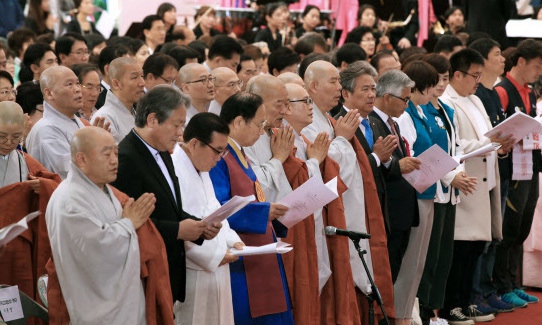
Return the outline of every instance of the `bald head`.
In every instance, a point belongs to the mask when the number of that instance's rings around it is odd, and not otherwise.
[[[199,77],[202,74],[206,75],[208,74],[207,70],[202,64],[196,63],[189,63],[181,67],[179,71],[178,81],[181,83],[185,83],[188,82],[193,81],[195,77]]]
[[[299,86],[304,86],[304,84],[303,80],[299,75],[292,72],[286,72],[279,75],[278,78],[285,84],[291,83],[301,85]]]
[[[127,57],[121,57],[113,60],[110,64],[108,69],[109,75],[110,80],[116,79],[120,80],[127,69],[128,66],[138,66],[138,64],[134,59]]]
[[[24,113],[21,107],[15,102],[8,101],[0,102],[0,125],[12,124],[19,125],[24,127]]]
[[[318,82],[326,78],[326,77],[330,72],[334,72],[338,73],[336,68],[332,63],[325,61],[319,60],[310,64],[307,68],[304,81],[307,89],[310,82],[314,81]]]
[[[214,83],[215,89],[215,100],[221,105],[232,95],[236,93],[241,91],[241,87],[240,80],[238,76],[234,71],[229,68],[223,67],[212,69],[211,73],[216,79]]]
[[[212,76],[217,78],[216,79],[215,84],[219,84],[222,83],[229,78],[237,76],[235,75],[237,74],[230,69],[225,67],[218,67],[220,68],[216,68],[211,71]]]
[[[55,66],[47,69],[41,74],[40,79],[40,87],[43,94],[45,88],[49,88],[49,89],[53,88],[61,80],[63,75],[69,74],[70,72],[75,75],[72,70],[64,66]]]
[[[280,127],[288,106],[289,105],[288,96],[284,83],[276,77],[266,74],[268,75],[259,75],[249,80],[246,91],[258,95],[262,97],[264,103],[267,123],[266,128],[274,127],[275,128]]]
[[[323,113],[328,112],[338,104],[341,94],[341,89],[339,73],[336,67],[329,62],[320,60],[314,62],[309,65],[305,73],[305,87],[315,104],[320,110]]]
[[[246,91],[250,93],[256,94],[262,97],[265,103],[267,97],[277,96],[276,91],[278,89],[284,89],[284,83],[278,78],[268,74],[264,74],[266,75],[261,75],[254,77],[250,79],[247,85]]]
[[[87,155],[91,154],[92,150],[100,145],[102,139],[113,138],[110,133],[102,128],[92,126],[79,129],[74,135],[70,143],[71,155],[72,162],[78,166],[76,159],[77,153],[83,153]]]

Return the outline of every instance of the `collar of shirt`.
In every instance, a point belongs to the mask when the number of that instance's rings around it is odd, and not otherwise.
[[[159,157],[159,151],[151,146],[142,138],[141,137],[133,128],[132,131],[145,145],[151,153],[155,159],[156,159],[157,154]]]
[[[359,119],[360,123],[359,128],[365,136],[365,128],[361,123],[364,119],[367,119],[368,121],[368,117],[366,118],[364,118],[360,115]],[[351,110],[348,108],[347,108],[344,104],[343,107],[347,113],[348,112]]]
[[[0,156],[2,159],[3,160],[8,160],[10,155],[11,154],[8,154],[4,156],[0,155]]]
[[[523,93],[527,95],[532,91],[528,84],[521,85],[511,76],[510,72],[507,72],[506,76],[518,91],[520,94]]]
[[[44,101],[44,107],[43,118],[45,118],[49,119],[53,117],[54,118],[59,118],[66,121],[70,121],[75,123],[77,124],[79,128],[84,127],[84,125],[74,113],[74,118],[70,118],[60,112],[51,105],[46,101]]]
[[[110,90],[111,88],[112,87],[108,84],[102,79],[101,81],[101,85],[107,90]]]
[[[390,132],[392,131],[391,127],[388,122],[389,116],[390,115],[388,115],[376,107],[374,105],[373,110],[384,122],[390,131]]]

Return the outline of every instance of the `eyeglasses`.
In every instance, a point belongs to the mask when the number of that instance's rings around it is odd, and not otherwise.
[[[10,94],[13,94],[11,95],[15,96],[17,95],[17,91],[16,89],[13,89],[9,90],[4,90],[0,91],[0,96],[6,96]]]
[[[88,55],[90,55],[90,51],[88,49],[86,50],[79,50],[72,52],[69,53],[71,54],[75,54],[79,56]]]
[[[196,83],[200,82],[205,85],[208,85],[209,83],[209,82],[214,84],[215,80],[216,82],[216,77],[208,76],[210,77],[204,77],[204,78],[193,81],[186,82],[186,84]]]
[[[482,74],[477,75],[471,74],[465,71],[459,70],[458,71],[460,72],[470,76],[474,78],[477,83],[481,78],[482,76]]]
[[[410,97],[402,98],[404,97],[397,96],[393,94],[389,93],[387,94],[395,98],[402,100],[405,104],[409,102],[411,99]]]
[[[82,84],[81,87],[91,91],[93,90],[99,93],[101,93],[103,91],[104,87],[101,85],[97,85],[95,86],[91,84],[86,85]]]
[[[44,104],[40,104],[36,105],[36,111],[38,111],[42,113],[44,112],[43,105]]]
[[[250,123],[254,125],[261,130],[263,130],[267,124],[267,121],[263,121],[260,125],[255,123],[256,122],[251,121]]]
[[[232,88],[236,86],[239,86],[237,87],[242,88],[244,83],[243,82],[242,80],[240,80],[236,81],[230,82],[225,85],[221,86],[216,86],[219,87],[223,87]]]
[[[373,43],[377,41],[373,38],[374,39],[367,39],[363,40],[362,38],[361,42],[372,43]]]
[[[227,155],[229,152],[228,148],[221,151],[218,150],[209,144],[207,142],[200,139],[198,139],[199,141],[203,143],[208,147],[212,149],[219,157],[223,157]]]
[[[301,102],[305,103],[309,105],[311,105],[313,102],[312,98],[308,97],[309,98],[301,99],[297,99],[289,100],[290,103]]]
[[[168,80],[165,78],[161,76],[158,76],[158,78],[162,79],[164,81],[168,84],[172,84],[171,85],[175,84],[176,80],[175,77],[172,81]]]
[[[11,136],[11,144],[19,144],[23,135],[21,132],[19,135]],[[8,141],[8,136],[0,136],[0,144],[6,144]]]

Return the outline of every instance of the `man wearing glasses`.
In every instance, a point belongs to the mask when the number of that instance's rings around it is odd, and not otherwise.
[[[60,65],[65,66],[69,68],[75,64],[84,63],[88,63],[90,53],[87,46],[85,38],[79,34],[75,33],[67,33],[57,39],[55,46],[55,50],[60,60]]]
[[[207,112],[211,101],[215,98],[214,83],[215,85],[216,78],[209,73],[203,65],[196,63],[189,63],[180,68],[176,84],[181,91],[182,91],[190,97],[190,106],[187,107],[186,120],[187,124],[196,113]]]
[[[221,108],[223,103],[231,96],[241,91],[243,83],[235,72],[228,68],[223,67],[219,67],[211,71],[211,75],[217,79],[214,85],[215,94],[215,98],[210,104],[209,108],[209,112],[220,115]]]
[[[178,74],[179,67],[177,61],[170,56],[162,53],[155,53],[147,58],[143,66],[143,70],[145,82],[145,92],[151,89],[155,86],[162,84],[174,85]]]
[[[111,134],[118,144],[126,136],[135,125],[135,104],[144,94],[145,81],[143,78],[143,70],[134,59],[123,57],[113,60],[109,66],[109,75],[111,82],[111,90],[107,94],[104,106],[93,115],[92,122],[99,118],[103,118],[110,123]]]

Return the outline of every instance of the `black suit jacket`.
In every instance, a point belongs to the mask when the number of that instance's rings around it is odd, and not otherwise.
[[[139,198],[142,194],[147,192],[154,193],[156,200],[155,209],[150,217],[162,236],[167,251],[169,268],[170,281],[174,300],[184,301],[186,283],[186,266],[184,246],[184,241],[177,239],[180,221],[189,218],[200,220],[183,211],[179,186],[170,154],[162,151],[160,154],[167,168],[174,185],[176,200],[167,181],[158,164],[145,144],[132,130],[119,144],[119,163],[117,180],[111,184],[135,199]],[[201,244],[202,240],[198,240],[197,244]]]
[[[392,154],[393,158],[388,169],[381,165],[381,169],[387,170],[387,172],[383,173],[385,177],[386,197],[390,227],[391,230],[405,231],[419,224],[419,218],[416,191],[403,177],[400,170],[399,160],[405,157],[406,147],[401,135],[398,124],[394,122],[394,125],[398,134],[400,149],[398,146]],[[375,138],[381,137],[384,138],[392,133],[386,124],[377,113],[373,111],[369,116],[372,122],[373,134]]]
[[[371,154],[372,151],[368,144],[366,139],[359,127],[356,130],[355,135],[359,141],[365,152],[367,156],[370,163],[376,185],[379,199],[381,205],[382,211],[385,221],[386,231],[389,235],[390,226],[388,213],[386,196],[385,177],[383,173],[388,173],[381,163],[381,167],[378,167],[375,157]],[[375,133],[375,129],[376,125],[372,117],[368,116],[369,121],[371,127],[373,131],[373,144],[378,137]],[[337,119],[342,116],[346,116],[347,112],[342,106],[338,114],[333,117]]]

